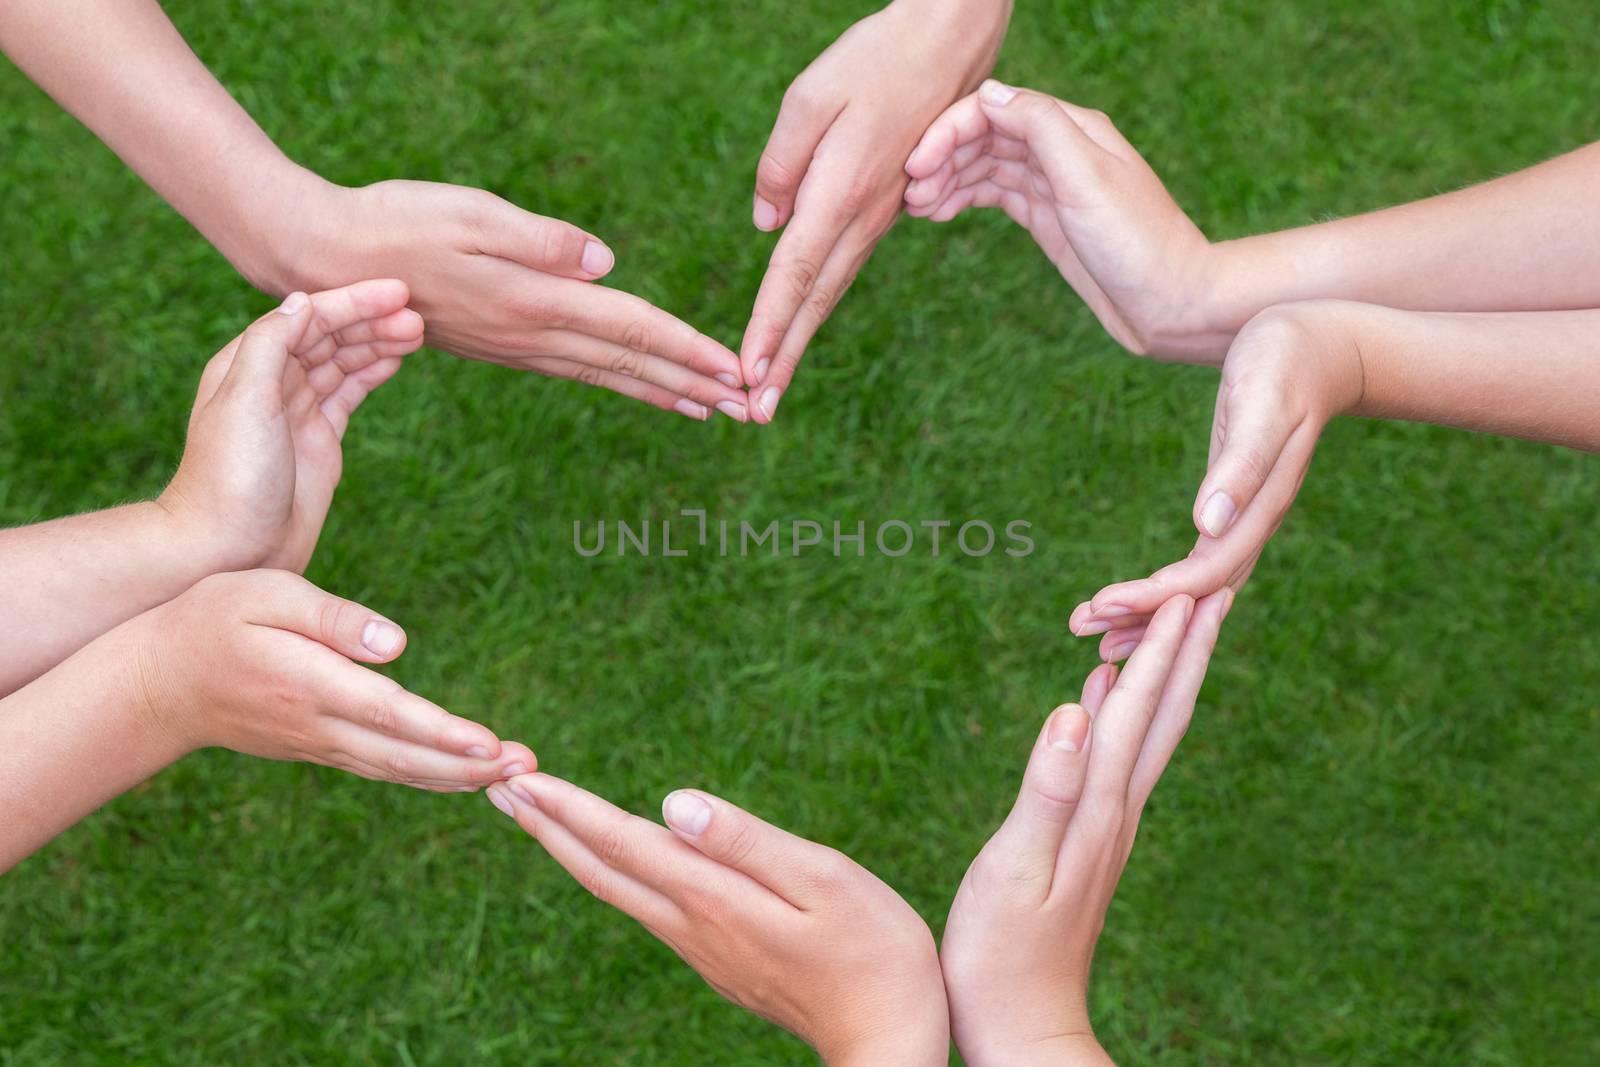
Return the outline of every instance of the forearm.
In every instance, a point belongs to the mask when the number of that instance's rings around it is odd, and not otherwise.
[[[1282,302],[1313,299],[1343,299],[1416,310],[1527,311],[1600,307],[1600,214],[1591,209],[1600,199],[1600,144],[1593,144],[1524,170],[1462,190],[1350,218],[1215,244],[1213,250],[1211,308],[1217,330],[1228,337],[1259,311]]]
[[[100,637],[51,671],[0,701],[0,811],[0,873],[8,869],[105,803],[148,778],[184,754],[185,747],[153,725],[142,704],[135,623]]]
[[[91,641],[129,619],[180,594],[206,575],[229,568],[221,551],[188,531],[157,503],[147,502],[0,531],[0,573],[7,575],[0,600],[0,694],[9,693],[52,668]]]
[[[0,47],[27,75],[101,139],[224,254],[252,282],[279,295],[296,253],[283,246],[285,221],[299,217],[309,192],[327,184],[288,159],[196,57],[155,0],[9,0],[0,6]]]

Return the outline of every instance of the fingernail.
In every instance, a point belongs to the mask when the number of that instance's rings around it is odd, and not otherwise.
[[[504,814],[508,816],[514,816],[514,809],[511,801],[498,786],[490,786],[486,792],[491,803]]]
[[[505,778],[513,777],[520,774],[527,773],[527,769],[524,763],[519,761],[511,764],[503,768],[500,775]]]
[[[304,292],[297,291],[289,294],[277,310],[280,314],[291,316],[298,313],[307,305],[309,298]]]
[[[714,375],[719,382],[730,388],[737,388],[738,384],[738,380],[732,375],[725,372],[719,372]]]
[[[1219,490],[1211,495],[1202,508],[1200,517],[1202,527],[1209,536],[1218,537],[1230,526],[1236,514],[1236,505],[1228,493]]]
[[[700,798],[692,794],[680,791],[670,794],[664,803],[663,810],[665,821],[673,828],[690,835],[697,835],[703,832],[709,823],[712,814],[710,806]]]
[[[607,273],[614,264],[614,257],[611,251],[603,245],[595,241],[590,241],[585,244],[581,257],[581,267],[587,273],[594,275],[601,275]]]
[[[1115,646],[1103,657],[1104,661],[1110,663],[1119,661],[1129,656],[1138,646],[1138,641],[1133,642],[1126,642]]]
[[[685,398],[677,401],[674,406],[677,411],[691,418],[703,421],[709,417],[709,413],[707,407]]]
[[[391,624],[377,620],[367,622],[362,635],[362,644],[373,654],[379,656],[388,656],[398,647],[401,637],[399,629]]]
[[[764,390],[759,401],[761,409],[767,418],[771,419],[775,411],[781,396],[780,390],[774,386]]]
[[[763,231],[769,231],[777,225],[778,217],[778,211],[775,206],[758,195],[755,199],[753,216],[756,227]]]
[[[531,792],[523,785],[519,782],[513,781],[507,783],[511,791],[524,803],[530,806],[537,807],[536,801]]]
[[[1078,705],[1069,705],[1056,711],[1051,717],[1047,731],[1047,743],[1054,749],[1069,752],[1077,752],[1081,750],[1087,734],[1089,720],[1086,712]]]
[[[1097,609],[1092,608],[1093,614],[1102,618],[1113,618],[1123,616],[1131,613],[1131,609],[1125,606],[1114,604],[1109,604]]]
[[[1111,622],[1102,620],[1083,623],[1075,631],[1078,636],[1089,636],[1106,632],[1111,629]]]
[[[470,758],[484,759],[489,757],[489,752],[487,748],[479,745],[468,746],[465,753]]]
[[[716,408],[725,415],[740,422],[745,422],[748,418],[747,410],[745,406],[732,401],[725,401],[717,402]]]
[[[754,377],[757,384],[764,381],[770,366],[770,360],[767,358],[762,358],[756,364],[754,368]]]
[[[1017,90],[993,79],[989,79],[984,82],[979,91],[980,98],[983,102],[998,106],[1003,106],[1010,102],[1017,94]]]

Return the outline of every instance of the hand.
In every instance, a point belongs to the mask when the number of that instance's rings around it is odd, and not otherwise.
[[[1211,244],[1168,194],[1160,179],[1105,115],[1036,92],[1014,89],[991,80],[976,93],[956,102],[929,127],[904,167],[914,180],[904,193],[909,214],[945,222],[969,207],[998,207],[1026,229],[1115,340],[1135,354],[1212,363],[1225,349],[1233,331],[1214,325],[1210,302],[1216,282]]]
[[[635,918],[682,957],[721,995],[793,1032],[811,1044],[828,1064],[946,1064],[949,1040],[944,995],[933,941],[925,923],[893,890],[839,852],[791,835],[714,796],[684,789],[670,794],[662,805],[667,828],[630,814],[565,781],[541,774],[520,776],[490,789],[488,795],[591,893]]]
[[[706,420],[712,407],[741,422],[746,419],[737,358],[724,346],[636,296],[593,283],[613,267],[613,253],[596,238],[565,222],[529,213],[486,191],[436,183],[396,180],[353,189],[320,183],[306,210],[304,246],[281,257],[299,266],[288,278],[299,288],[317,288],[379,273],[397,275],[411,286],[411,305],[426,319],[428,343],[457,355],[601,387],[698,420]]]
[[[1288,511],[1304,479],[1323,428],[1334,415],[1355,409],[1361,400],[1363,375],[1359,350],[1342,324],[1349,304],[1316,302],[1273,307],[1254,318],[1240,331],[1225,359],[1212,429],[1209,468],[1194,502],[1193,518],[1200,535],[1191,554],[1143,579],[1108,586],[1074,610],[1068,626],[1079,637],[1102,633],[1101,654],[1108,662],[1123,658],[1137,646],[1152,612],[1175,594],[1202,597],[1224,588],[1238,591]]]
[[[424,326],[416,312],[406,309],[408,294],[403,282],[366,281],[313,295],[294,293],[276,311],[266,314],[211,359],[202,376],[179,469],[157,502],[185,529],[204,531],[202,542],[221,546],[218,569],[231,570],[265,566],[302,572],[312,554],[342,472],[341,441],[351,415],[370,392],[394,374],[403,356],[420,347]]]
[[[323,764],[367,778],[444,792],[470,790],[537,766],[533,753],[519,744],[500,741],[488,728],[450,714],[385,677],[351,662],[388,663],[402,652],[406,637],[397,625],[363,607],[325,593],[296,575],[279,570],[217,574],[135,620],[145,716],[183,752],[215,745],[258,757]]]
[[[992,68],[1010,19],[1010,0],[899,0],[855,24],[803,71],[788,88],[756,175],[754,224],[763,231],[789,225],[776,245],[753,308],[739,353],[744,379],[757,403],[751,413],[758,423],[769,423],[808,343],[898,215],[907,180],[903,168],[906,154],[933,118],[953,100],[972,89]]]
[[[1231,593],[1223,591],[1197,603],[1177,596],[1157,611],[1146,638],[1119,679],[1114,666],[1102,665],[1086,679],[1080,705],[1067,704],[1052,713],[1033,748],[1018,797],[1010,815],[972,862],[952,904],[941,949],[954,1040],[971,1067],[1110,1062],[1093,1035],[1086,1003],[1091,960],[1110,902],[1127,861],[1145,802],[1186,730]]]

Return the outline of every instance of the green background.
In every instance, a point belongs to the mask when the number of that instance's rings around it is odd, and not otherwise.
[[[347,476],[310,578],[405,623],[411,647],[392,672],[414,690],[534,746],[545,767],[645,814],[674,786],[697,784],[852,855],[898,888],[937,930],[965,865],[1005,811],[1039,722],[1095,662],[1094,645],[1064,631],[1071,606],[1108,580],[1137,576],[1187,550],[1216,374],[1134,360],[1118,351],[1022,233],[996,214],[895,228],[820,334],[772,428],[693,423],[597,391],[424,353],[368,403],[347,442]],[[1153,801],[1096,960],[1093,1013],[1108,1048],[1128,1063],[1587,1064],[1600,1044],[1600,857],[1597,467],[1581,454],[1432,428],[1345,422],[1330,428],[1304,492],[1229,619],[1189,736]],[[734,1064],[809,1060],[801,1043],[722,1001],[632,922],[591,900],[480,796],[428,796],[320,770],[212,752],[190,758],[83,823],[0,881],[0,1063]],[[181,2],[169,7],[195,48],[293,157],[344,184],[402,176],[476,184],[604,235],[619,257],[611,279],[736,345],[773,241],[749,226],[750,178],[785,84],[865,7],[850,3]],[[1109,112],[1212,237],[1234,236],[1430,194],[1522,166],[1597,136],[1594,78],[1600,17],[1590,2],[1022,2],[998,73]],[[9,67],[0,79],[0,521],[15,524],[155,494],[176,463],[192,387],[205,359],[269,304],[85,131]],[[733,519],[1026,518],[1039,545],[1030,558],[579,559],[570,546],[573,519],[663,519],[696,505]]]

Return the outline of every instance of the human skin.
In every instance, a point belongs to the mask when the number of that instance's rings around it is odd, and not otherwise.
[[[263,570],[211,575],[183,594],[110,630],[0,704],[0,871],[7,870],[100,806],[198,748],[216,746],[265,758],[314,762],[370,778],[439,791],[471,791],[500,778],[534,769],[537,760],[525,746],[500,740],[488,728],[450,714],[359,663],[389,663],[403,651],[406,636],[396,624],[364,607],[329,595],[289,572]]]
[[[1590,209],[1600,198],[1600,143],[1478,185],[1355,217],[1227,241],[1211,242],[1172,199],[1156,174],[1103,113],[990,80],[979,91],[955,103],[931,125],[905,164],[912,181],[904,197],[910,214],[945,222],[969,208],[999,208],[1026,229],[1116,340],[1131,351],[1161,359],[1217,365],[1244,324],[1270,306],[1309,299],[1342,299],[1421,311],[1531,311],[1600,308],[1600,214]]]
[[[399,277],[411,287],[411,306],[426,318],[428,343],[457,355],[593,384],[702,421],[715,409],[740,422],[747,419],[738,358],[722,345],[636,296],[594,284],[614,267],[614,255],[599,238],[564,222],[527,212],[484,190],[400,179],[357,188],[338,187],[289,159],[203,66],[155,0],[9,0],[0,7],[0,48],[33,80],[86,125],[204,235],[252,284],[273,295],[330,289],[370,277]]]
[[[1337,415],[1412,420],[1529,439],[1589,451],[1600,451],[1600,310],[1529,312],[1417,312],[1343,301],[1309,301],[1275,307],[1257,316],[1239,333],[1225,361],[1214,418],[1208,468],[1192,507],[1199,536],[1191,554],[1143,579],[1106,586],[1074,611],[1069,624],[1076,635],[1102,634],[1102,656],[1118,660],[1138,644],[1150,611],[1178,592],[1193,596],[1240,586],[1289,509],[1308,470],[1323,427]]]
[[[396,372],[402,357],[421,344],[423,326],[399,280],[374,280],[311,295],[297,294],[267,314],[214,356],[202,374],[181,464],[166,490],[152,501],[0,531],[0,570],[8,576],[0,595],[0,695],[38,676],[103,632],[181,593],[208,574],[266,566],[301,571],[310,558],[342,471],[341,441],[352,414],[370,392]]]
[[[760,424],[770,422],[812,337],[830,314],[878,243],[898,218],[906,185],[904,158],[939,112],[989,74],[1002,45],[1012,10],[1011,0],[897,0],[853,25],[798,75],[787,90],[756,173],[753,222],[764,232],[783,228],[758,292],[740,349],[743,378],[750,390],[752,418]]]
[[[950,1032],[936,948],[926,923],[892,889],[843,854],[771,826],[721,798],[695,790],[676,790],[663,802],[664,826],[628,813],[566,781],[536,773],[491,786],[487,794],[593,895],[636,919],[687,962],[721,995],[798,1035],[834,1067],[946,1064]]]
[[[1093,955],[1111,899],[1128,860],[1144,806],[1187,728],[1232,592],[1225,590],[1196,603],[1180,595],[1160,608],[1149,627],[1149,635],[1119,677],[1114,666],[1104,664],[1086,679],[1081,701],[1053,711],[1036,741],[1013,810],[970,865],[952,904],[940,949],[955,1044],[971,1067],[1111,1063],[1092,1029],[1086,998]]]

